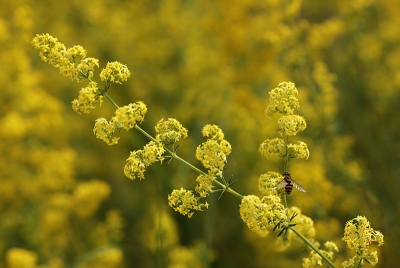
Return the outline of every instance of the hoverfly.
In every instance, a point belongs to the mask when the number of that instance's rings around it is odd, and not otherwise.
[[[299,184],[291,178],[291,176],[289,172],[285,172],[284,174],[283,172],[283,178],[276,186],[277,189],[281,189],[284,188],[287,195],[288,195],[292,192],[293,186],[297,189],[302,192],[306,192],[305,188],[304,188]]]

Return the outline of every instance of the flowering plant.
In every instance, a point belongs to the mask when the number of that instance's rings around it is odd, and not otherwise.
[[[314,240],[315,231],[312,219],[302,214],[300,208],[294,206],[288,207],[287,197],[294,187],[304,192],[304,188],[291,179],[288,167],[290,159],[309,159],[310,153],[305,142],[292,143],[288,140],[307,127],[304,117],[293,113],[299,108],[298,91],[293,82],[282,82],[270,92],[270,101],[265,114],[270,117],[277,113],[282,115],[277,121],[280,138],[266,139],[259,147],[260,153],[267,158],[277,156],[283,159],[283,174],[271,171],[259,176],[259,190],[265,196],[248,195],[244,196],[232,189],[234,182],[225,178],[224,170],[232,149],[231,145],[225,138],[223,131],[217,125],[207,125],[202,128],[202,135],[208,139],[197,147],[195,155],[207,171],[202,171],[177,155],[178,141],[187,137],[187,130],[175,119],[160,120],[155,127],[156,135],[152,136],[138,125],[143,122],[147,111],[146,105],[140,101],[122,107],[118,106],[108,93],[113,83],[121,84],[131,76],[127,66],[118,62],[109,63],[100,73],[100,80],[105,83],[104,87],[99,87],[98,83],[93,80],[95,67],[99,67],[99,60],[92,58],[87,58],[85,50],[79,45],[68,49],[55,38],[46,33],[35,37],[32,41],[33,47],[39,51],[39,55],[42,60],[59,69],[60,73],[78,82],[88,81],[88,85],[80,90],[78,98],[72,101],[72,109],[79,114],[92,112],[97,103],[101,105],[105,96],[116,108],[115,115],[109,120],[102,118],[96,119],[93,131],[95,136],[110,145],[117,145],[119,137],[114,136],[121,130],[136,129],[150,140],[142,149],[131,151],[124,169],[124,174],[130,179],[144,179],[146,169],[155,162],[176,160],[188,166],[199,174],[196,180],[197,184],[194,190],[174,189],[168,197],[168,204],[176,211],[190,218],[197,211],[201,211],[210,207],[206,200],[212,194],[218,194],[219,198],[225,193],[229,193],[241,199],[239,210],[242,219],[252,231],[263,237],[277,230],[281,248],[288,247],[295,236],[302,241],[309,251],[309,257],[303,259],[303,267],[312,267],[324,265],[335,268],[334,261],[338,248],[335,243],[328,241],[324,243],[324,249],[319,249],[319,243]],[[376,252],[368,253],[368,246],[373,242],[377,242],[379,246],[383,245],[383,234],[372,229],[365,217],[359,217],[346,223],[344,240],[350,249],[355,249],[357,255],[341,265],[345,267],[359,267],[365,262],[375,265],[378,261]]]

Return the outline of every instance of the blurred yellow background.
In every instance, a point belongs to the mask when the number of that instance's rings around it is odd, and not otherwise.
[[[327,240],[336,242],[340,250],[336,265],[353,256],[341,240],[345,222],[359,215],[365,215],[375,230],[380,230],[385,236],[385,245],[379,249],[379,267],[400,267],[399,217],[400,111],[400,2],[391,0],[321,1],[232,0],[228,1],[146,1],[142,0],[126,1],[48,1],[17,0],[1,2],[0,8],[0,267],[286,267],[301,267],[302,258],[309,256],[300,242],[283,252],[279,251],[275,232],[263,239],[250,232],[240,218],[238,208],[240,200],[226,193],[218,202],[216,196],[209,197],[210,208],[188,219],[167,207],[167,195],[175,188],[194,187],[197,174],[177,162],[156,164],[147,169],[145,181],[131,181],[123,175],[123,167],[130,151],[140,149],[148,141],[140,133],[120,131],[120,144],[111,147],[94,137],[92,130],[96,117],[111,118],[114,108],[108,101],[89,115],[81,116],[72,111],[71,103],[84,83],[78,84],[60,75],[58,71],[41,61],[29,42],[38,33],[49,33],[67,46],[82,45],[91,57],[100,59],[100,70],[109,61],[119,61],[127,65],[132,74],[126,83],[112,87],[109,93],[120,106],[141,100],[148,106],[148,113],[141,127],[153,135],[155,124],[162,118],[177,118],[189,131],[189,138],[180,142],[178,155],[201,168],[194,156],[196,146],[203,141],[200,131],[205,124],[218,124],[233,147],[224,175],[238,180],[233,188],[241,194],[258,194],[258,176],[268,171],[283,172],[281,159],[266,160],[258,152],[258,145],[266,139],[276,137],[276,120],[265,117],[264,111],[268,104],[268,92],[280,82],[293,81],[299,90],[300,113],[307,121],[309,127],[296,138],[307,143],[310,151],[309,161],[293,160],[288,164],[292,177],[307,189],[307,193],[293,191],[288,200],[290,206],[295,205],[314,220],[317,240],[322,244]]]

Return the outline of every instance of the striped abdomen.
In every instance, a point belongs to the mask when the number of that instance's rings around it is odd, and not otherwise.
[[[286,194],[288,195],[292,192],[293,186],[293,185],[290,181],[286,180],[285,190]]]

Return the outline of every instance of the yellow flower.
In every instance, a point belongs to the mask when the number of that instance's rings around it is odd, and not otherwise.
[[[299,141],[298,144],[288,144],[287,147],[289,152],[289,156],[292,157],[299,159],[308,159],[309,157],[309,151],[306,143]]]
[[[220,142],[213,140],[207,140],[207,141],[198,146],[196,150],[196,158],[202,163],[205,168],[209,169],[211,173],[222,177],[222,171],[227,161],[227,155],[229,155],[231,151],[231,147],[229,143],[225,139]]]
[[[42,60],[57,68],[58,68],[60,63],[64,60],[66,52],[66,47],[62,43],[58,42],[58,39],[48,34],[37,34],[33,39],[31,43],[34,48],[39,51],[39,55]]]
[[[265,174],[262,174],[259,178],[259,188],[258,186],[259,191],[266,195],[271,195],[269,194],[277,195],[276,185],[283,179],[282,175],[276,172],[273,172],[269,171]]]
[[[120,107],[116,110],[115,115],[111,120],[115,125],[123,128],[126,130],[132,129],[138,122],[141,123],[143,122],[145,114],[147,113],[147,107],[143,102],[139,101],[140,102],[132,103],[126,106]]]
[[[94,67],[99,67],[99,60],[94,58],[85,58],[77,65],[77,69],[79,70],[81,75],[86,78],[90,79],[93,77],[94,73]]]
[[[291,136],[296,135],[299,131],[303,131],[306,127],[306,122],[304,118],[298,115],[286,115],[279,118],[278,122],[279,128],[278,126],[278,131],[282,136],[285,135]]]
[[[177,142],[182,138],[186,138],[187,136],[187,129],[182,126],[177,120],[172,118],[168,118],[167,120],[161,119],[157,124],[155,127],[156,133],[157,131],[156,139],[160,141],[164,144],[173,144]]]
[[[150,141],[142,150],[133,151],[130,155],[124,168],[124,173],[128,178],[132,180],[137,178],[144,179],[144,173],[147,167],[157,161],[163,161],[162,153],[166,152],[161,143],[155,143],[154,141]]]
[[[142,122],[147,111],[147,107],[144,103],[139,101],[140,102],[132,103],[124,107],[120,107],[116,110],[114,118],[113,116],[110,121],[109,121],[104,118],[99,118],[95,121],[95,125],[93,131],[96,137],[103,140],[109,145],[114,145],[118,143],[119,138],[113,136],[116,130],[120,130],[122,128],[128,130],[134,127],[138,122]]]
[[[384,242],[383,235],[382,233],[373,229],[367,219],[363,216],[358,216],[351,220],[346,223],[345,228],[344,236],[342,240],[346,243],[347,247],[355,250],[357,255],[359,258],[354,258],[354,257],[347,262],[343,263],[348,267],[352,267],[350,265],[355,259],[359,262],[364,260],[370,263],[371,265],[375,265],[378,262],[377,251],[371,252],[368,251],[369,247],[372,242],[377,242],[378,246],[382,246]]]
[[[203,165],[205,167],[210,170],[211,173],[222,177],[222,172],[225,165],[227,161],[227,156],[231,153],[232,149],[230,143],[224,139],[224,135],[219,127],[215,125],[207,125],[202,129],[203,136],[208,137],[207,141],[198,146],[196,150],[196,157]]]
[[[268,160],[270,156],[276,154],[280,156],[284,155],[285,151],[285,144],[284,140],[277,138],[273,138],[275,139],[267,139],[263,142],[262,143],[259,148],[259,152],[265,157],[266,157]]]
[[[95,121],[95,125],[93,131],[95,136],[100,139],[104,141],[109,145],[114,145],[118,143],[119,137],[113,137],[115,130],[117,130],[117,127],[113,121],[109,122],[104,118],[99,118]]]
[[[130,76],[130,72],[126,65],[123,64],[119,62],[115,61],[116,62],[108,62],[106,68],[101,71],[100,76],[101,81],[107,82],[108,83],[112,82],[113,83],[117,83],[122,84],[122,82],[126,81]]]
[[[168,197],[168,202],[169,206],[173,208],[176,211],[182,214],[183,215],[187,215],[190,219],[193,215],[195,210],[196,211],[202,211],[203,208],[208,208],[208,206],[207,201],[205,204],[199,203],[199,198],[194,195],[192,191],[190,191],[186,190],[182,188],[179,190],[173,190],[173,191]]]
[[[90,58],[85,58],[87,53],[84,48],[79,45],[66,49],[65,45],[59,42],[57,38],[55,38],[48,34],[37,34],[33,39],[31,43],[33,47],[39,51],[40,58],[54,67],[60,69],[61,74],[79,82],[89,78],[93,77],[94,67],[99,66],[98,59]],[[81,59],[80,61],[77,65],[76,60]]]
[[[294,83],[290,82],[283,82],[279,83],[277,87],[271,90],[269,94],[270,98],[269,97],[270,102],[266,110],[266,115],[271,116],[275,113],[280,113],[285,115],[288,114],[293,114],[294,110],[300,108],[299,103],[297,98],[298,92],[296,88]]]
[[[361,263],[362,266],[364,262],[361,260],[360,256],[356,255],[346,261],[342,263],[342,268],[358,268]]]
[[[212,192],[212,188],[214,188],[213,184],[211,183],[217,178],[211,174],[207,174],[207,175],[200,174],[197,178],[196,180],[198,183],[198,184],[195,189],[198,194],[202,197],[206,197],[207,196]]]
[[[203,137],[207,137],[209,139],[220,141],[224,140],[224,134],[220,128],[216,125],[215,125],[208,124],[203,127],[202,132]]]
[[[249,229],[257,233],[262,236],[266,235],[272,229],[279,223],[286,221],[287,217],[285,208],[281,201],[280,197],[277,195],[270,195],[264,196],[260,201],[259,197],[252,195],[248,195],[243,198],[240,205],[240,214],[242,219],[247,225]]]
[[[103,101],[103,96],[97,95],[97,90],[98,90],[96,82],[89,82],[89,85],[86,87],[81,89],[79,93],[78,99],[74,99],[72,102],[72,106],[73,110],[79,114],[83,113],[87,114],[91,112],[95,107],[95,103],[99,101],[100,105],[101,105]]]

